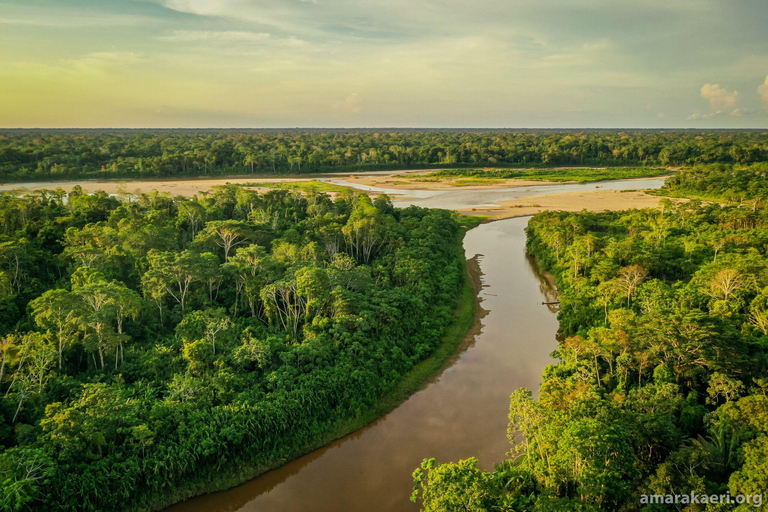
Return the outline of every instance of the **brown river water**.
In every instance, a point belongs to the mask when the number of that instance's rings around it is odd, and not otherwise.
[[[413,484],[411,475],[425,457],[444,462],[476,457],[481,468],[488,469],[505,458],[510,446],[507,435],[509,396],[516,388],[527,387],[537,393],[543,368],[553,362],[549,354],[557,347],[556,336],[558,326],[555,311],[541,302],[555,300],[556,292],[525,253],[525,230],[529,217],[519,217],[483,224],[466,233],[464,246],[467,259],[476,258],[482,273],[481,308],[486,311],[474,340],[443,372],[393,411],[365,427],[327,446],[233,489],[191,499],[169,508],[166,512],[385,512],[416,511],[420,507],[409,500]],[[409,199],[394,197],[396,206],[418,205],[431,207],[458,208],[464,205],[486,204],[503,199],[546,193],[593,189],[595,184],[564,184],[501,190],[452,192],[444,193],[407,191]],[[602,182],[608,189],[659,188],[664,180]]]
[[[424,458],[434,457],[447,462],[477,456],[482,468],[491,469],[494,463],[503,460],[510,446],[506,436],[509,396],[518,387],[538,389],[543,368],[552,361],[549,355],[556,347],[557,320],[554,312],[540,302],[554,298],[554,291],[526,255],[524,230],[529,218],[514,218],[481,225],[467,233],[464,243],[467,258],[478,257],[482,273],[481,307],[488,312],[483,318],[481,331],[470,346],[439,376],[393,411],[366,427],[336,442],[231,490],[195,498],[169,508],[168,512],[272,511],[287,512],[390,512],[419,509],[408,500],[413,486],[411,474]]]

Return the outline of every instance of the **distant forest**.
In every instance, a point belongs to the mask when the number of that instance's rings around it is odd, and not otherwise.
[[[687,166],[712,163],[747,164],[768,160],[768,131],[522,131],[378,130],[147,130],[0,130],[0,179],[26,181],[57,179],[197,176],[259,173],[273,174],[445,167],[536,167],[581,165],[604,166]]]

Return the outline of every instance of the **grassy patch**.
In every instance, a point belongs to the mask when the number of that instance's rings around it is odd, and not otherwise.
[[[337,193],[349,190],[349,188],[316,180],[309,181],[285,182],[259,182],[242,184],[243,187],[257,187],[278,189],[299,190],[305,192],[323,192],[328,193],[333,192]]]
[[[466,215],[454,212],[455,217],[461,226],[468,230],[473,228],[484,222],[486,219],[490,218],[489,216],[479,215]]]
[[[456,186],[475,185],[481,185],[498,183],[504,181],[499,178],[475,177],[477,178],[461,178],[456,180],[452,185]]]
[[[473,183],[486,183],[493,182],[484,180],[523,179],[560,182],[565,181],[592,182],[605,180],[626,179],[646,177],[655,177],[669,175],[670,170],[663,168],[629,167],[611,167],[607,168],[532,169],[497,169],[493,170],[471,169],[454,169],[437,171],[427,175],[428,177],[449,178],[459,178],[482,181]],[[462,180],[456,180],[458,184]],[[460,184],[471,184],[468,182]]]

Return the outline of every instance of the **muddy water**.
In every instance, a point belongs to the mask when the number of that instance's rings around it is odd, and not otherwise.
[[[482,329],[471,346],[436,379],[393,411],[360,431],[232,490],[196,498],[169,508],[168,512],[265,511],[294,512],[396,512],[419,509],[409,501],[412,486],[411,473],[424,458],[434,457],[441,461],[456,461],[463,458],[477,457],[482,467],[488,469],[504,458],[509,446],[506,436],[509,395],[515,388],[524,387],[538,390],[543,367],[551,362],[549,355],[556,347],[555,336],[558,326],[554,312],[540,302],[554,297],[554,292],[526,256],[524,228],[529,218],[514,218],[482,225],[467,233],[464,244],[467,258],[477,257],[483,274],[482,308],[488,312],[482,319]]]
[[[369,192],[389,194],[392,198],[394,205],[398,207],[406,207],[413,204],[421,207],[453,209],[466,209],[481,206],[489,206],[498,202],[545,194],[572,192],[582,192],[598,190],[635,190],[658,189],[663,185],[665,178],[651,178],[649,179],[613,180],[589,183],[571,183],[547,184],[495,189],[421,190],[412,190],[383,188],[359,184],[352,181],[333,179],[325,179],[321,180],[333,184],[341,185]]]

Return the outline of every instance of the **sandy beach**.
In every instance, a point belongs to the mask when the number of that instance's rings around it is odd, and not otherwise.
[[[335,174],[295,174],[285,177],[270,175],[233,176],[216,178],[165,178],[138,180],[118,179],[103,179],[17,183],[0,183],[0,192],[21,189],[29,191],[62,188],[66,193],[78,184],[87,192],[104,191],[111,194],[126,192],[131,193],[157,191],[174,195],[191,196],[214,187],[227,184],[298,182],[329,179],[345,181],[356,184],[390,189],[411,190],[484,190],[574,182],[556,182],[541,180],[511,179],[497,179],[483,183],[471,183],[472,178],[437,178],[424,176],[440,170],[440,168],[430,169],[350,172]],[[580,167],[554,167],[553,169],[568,169]],[[484,170],[493,170],[496,168],[484,168]]]
[[[596,182],[594,190],[575,192],[562,192],[538,195],[507,201],[500,201],[490,205],[457,210],[470,215],[482,215],[497,219],[532,215],[545,210],[580,211],[584,209],[591,211],[634,209],[657,207],[660,197],[649,195],[641,190],[633,191],[601,190]],[[156,191],[174,196],[192,196],[211,190],[213,187],[228,184],[308,182],[317,179],[326,179],[328,175],[320,176],[307,175],[281,178],[262,178],[257,176],[204,179],[191,178],[175,180],[83,180],[79,181],[15,184],[0,184],[0,191],[19,190],[30,191],[61,188],[67,193],[79,184],[86,192],[104,191],[110,194],[141,193]],[[363,185],[392,190],[403,190],[403,196],[392,196],[400,200],[408,199],[407,190],[449,191],[501,189],[553,184],[545,181],[512,179],[479,185],[462,185],[451,179],[419,179],[419,175],[431,171],[411,171],[411,179],[381,173],[361,175],[347,174],[332,177],[335,185]],[[253,187],[260,192],[268,191],[266,187]],[[632,181],[639,181],[652,178],[640,178]],[[367,192],[375,196],[380,192]]]
[[[151,192],[155,189],[159,192],[190,197],[201,192],[207,191],[216,186],[228,184],[304,182],[327,179],[328,175],[309,175],[280,178],[265,178],[258,176],[203,179],[191,178],[182,179],[134,180],[83,180],[67,182],[16,183],[0,184],[0,191],[5,191],[21,189],[30,191],[61,188],[66,192],[71,191],[74,186],[79,185],[87,192],[105,191],[110,194]],[[386,175],[359,175],[351,173],[333,176],[334,182],[341,185],[345,182],[352,184],[364,185],[390,189],[411,190],[477,190],[506,188],[550,184],[555,182],[516,179],[502,180],[480,185],[465,185],[454,179],[418,178],[395,178],[390,172]],[[429,170],[410,171],[410,175],[417,176],[433,171]]]
[[[471,179],[463,178],[429,178],[409,175],[408,177],[396,176],[383,177],[379,176],[349,176],[342,179],[346,181],[351,181],[357,184],[391,189],[410,190],[455,190],[459,189],[472,190],[484,190],[504,188],[511,188],[556,183],[551,181],[537,180],[511,179],[498,179],[484,183],[471,183]]]
[[[643,191],[595,190],[583,192],[569,192],[531,196],[509,201],[503,201],[492,206],[472,208],[458,211],[470,215],[479,215],[488,216],[494,219],[528,216],[547,210],[578,212],[584,210],[597,212],[605,211],[651,208],[657,207],[662,197],[650,195]],[[671,199],[676,202],[682,199]]]
[[[144,193],[156,190],[161,193],[191,197],[198,193],[208,191],[214,187],[227,184],[268,183],[294,182],[311,181],[311,178],[270,178],[248,177],[246,178],[189,179],[171,180],[166,179],[160,180],[108,180],[102,181],[88,180],[64,182],[9,184],[0,184],[0,191],[17,190],[33,191],[46,189],[51,190],[60,188],[67,192],[71,191],[76,185],[80,185],[85,192],[92,193],[103,190],[109,194],[132,193]]]

